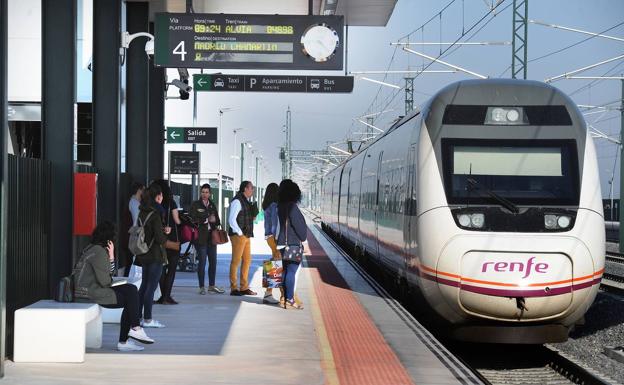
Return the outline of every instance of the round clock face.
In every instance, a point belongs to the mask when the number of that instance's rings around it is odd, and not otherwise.
[[[321,24],[308,27],[301,37],[302,51],[316,62],[322,62],[326,61],[333,56],[339,44],[339,41],[337,32],[325,24]]]

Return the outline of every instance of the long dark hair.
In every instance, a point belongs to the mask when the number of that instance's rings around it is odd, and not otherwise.
[[[162,193],[161,187],[157,183],[152,183],[143,192],[141,202],[141,207],[147,208],[149,207],[156,208],[156,203],[155,199],[158,195]]]
[[[289,179],[286,179],[281,182],[279,186],[278,213],[280,220],[285,220],[289,214],[291,207],[301,201],[301,191],[299,187],[296,183]]]
[[[279,186],[275,183],[271,183],[267,185],[262,203],[262,209],[265,210],[274,202],[278,202],[279,196]]]
[[[163,179],[158,179],[153,182],[153,184],[157,184],[160,187],[163,194],[163,206],[168,207],[170,206],[170,202],[172,198],[172,193],[169,185],[167,181]]]
[[[90,243],[94,245],[99,245],[105,248],[108,246],[108,242],[110,241],[114,242],[116,235],[116,230],[115,226],[112,222],[108,221],[103,221],[96,226],[91,235]]]
[[[301,201],[302,194],[300,189],[298,185],[290,179],[284,179],[279,186],[278,199],[279,203],[297,203]]]

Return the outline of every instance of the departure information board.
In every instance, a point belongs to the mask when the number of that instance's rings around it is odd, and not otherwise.
[[[258,15],[157,13],[155,21],[155,66],[177,68],[246,69],[259,69],[343,70],[343,40],[344,20],[343,16]]]

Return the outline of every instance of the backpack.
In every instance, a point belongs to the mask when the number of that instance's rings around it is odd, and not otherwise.
[[[145,225],[153,213],[153,211],[147,215],[144,223],[139,217],[137,221],[139,223],[128,230],[129,236],[128,250],[135,255],[142,255],[147,253],[151,247],[154,241],[153,238],[149,245],[145,241]]]
[[[73,273],[72,275],[66,276],[61,278],[58,284],[57,289],[55,293],[54,300],[58,302],[74,302],[74,296],[73,294],[74,290],[73,277]]]

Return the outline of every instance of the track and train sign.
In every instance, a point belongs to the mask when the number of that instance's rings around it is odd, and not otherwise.
[[[165,67],[229,69],[256,69],[343,70],[343,51],[344,16],[262,15],[157,13],[155,21],[155,65]]]

